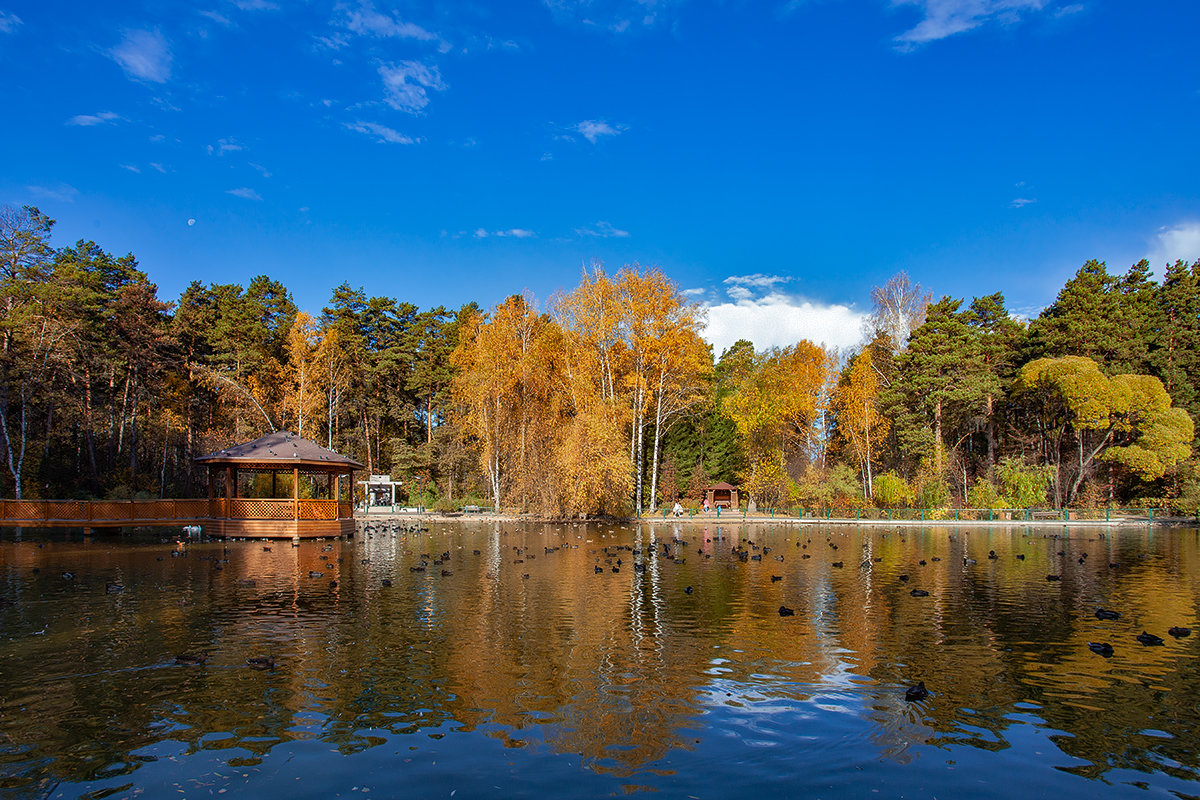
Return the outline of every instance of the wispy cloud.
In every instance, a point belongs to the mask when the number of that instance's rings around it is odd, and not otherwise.
[[[108,52],[109,56],[120,65],[128,77],[137,80],[164,83],[170,78],[173,58],[170,46],[164,36],[158,30],[148,30],[139,29],[126,31],[121,43]]]
[[[489,237],[508,238],[517,238],[521,239],[534,237],[536,234],[533,230],[516,228],[507,230],[500,230],[490,232],[483,228],[478,228],[473,232],[473,236],[480,239]]]
[[[0,11],[0,33],[12,33],[22,24],[22,20],[14,14]]]
[[[115,112],[108,111],[104,111],[93,115],[78,115],[68,120],[67,124],[75,126],[93,126],[121,121],[123,118]]]
[[[234,23],[229,18],[217,11],[213,10],[199,10],[197,13],[225,27],[233,27]]]
[[[262,197],[253,189],[246,187],[240,187],[226,191],[227,193],[237,197],[249,200],[261,201]]]
[[[335,31],[326,36],[318,35],[314,35],[313,39],[318,46],[336,51],[341,49],[350,43],[351,39],[346,33],[339,31]]]
[[[79,193],[77,189],[65,183],[60,183],[51,187],[36,185],[31,185],[27,187],[28,191],[37,197],[58,202],[74,202]]]
[[[228,152],[235,152],[244,150],[244,147],[231,137],[229,138],[223,138],[218,141],[216,145],[210,144],[206,146],[207,154],[221,156]]]
[[[379,74],[383,80],[385,92],[385,102],[394,109],[415,113],[421,111],[429,102],[428,90],[442,91],[447,88],[436,66],[431,66],[415,61],[403,61],[394,66],[384,65],[379,68]]]
[[[732,286],[767,288],[783,283],[789,282],[793,279],[788,276],[768,275],[760,273],[737,276],[730,276],[723,280],[724,284]]]
[[[592,0],[543,0],[544,4],[558,21],[580,24],[598,30],[620,34],[653,27],[669,18],[669,11],[677,4],[676,0],[617,0],[613,2],[597,3]]]
[[[369,2],[362,2],[358,8],[348,11],[343,22],[345,28],[356,34],[384,38],[395,38],[431,42],[437,42],[444,53],[450,46],[438,35],[414,23],[404,21],[393,13],[381,13]]]
[[[861,341],[863,321],[867,316],[846,305],[817,303],[800,297],[773,291],[761,297],[754,297],[745,286],[733,286],[728,291],[730,301],[709,305],[707,322],[703,335],[718,354],[740,339],[750,340],[759,349],[776,346],[788,346],[805,339],[830,347],[842,349],[853,347]]]
[[[605,121],[589,120],[584,120],[572,128],[594,145],[601,138],[605,136],[617,136],[625,130],[622,126],[614,126]]]
[[[377,123],[360,121],[344,124],[348,129],[374,137],[378,141],[382,143],[409,144],[415,143],[417,141],[391,128]]]
[[[136,174],[141,174],[141,169],[135,165],[123,164],[120,167]]]
[[[1165,226],[1159,229],[1152,244],[1151,252],[1145,256],[1155,268],[1181,260],[1190,263],[1200,259],[1200,222],[1186,222],[1173,226]]]
[[[268,171],[265,167],[257,163],[249,162],[249,166],[258,171],[264,178],[268,178],[272,177],[272,173]]]
[[[580,236],[586,236],[602,238],[627,238],[631,234],[627,231],[615,228],[612,224],[606,221],[599,221],[591,226],[582,228],[576,228],[575,233]]]
[[[1021,208],[1027,205],[1033,204],[1037,202],[1037,198],[1029,198],[1019,197],[1012,200],[1010,204],[1010,208]]]
[[[1040,11],[1046,6],[1048,0],[893,0],[893,5],[917,7],[922,16],[921,21],[914,27],[895,37],[896,45],[903,50],[910,49],[925,43],[942,39],[973,29],[990,22],[1009,24],[1016,22],[1026,13]]]
[[[167,170],[162,164],[155,162],[150,162],[149,166],[153,168],[157,171],[163,174],[166,174]]]
[[[272,0],[234,0],[234,5],[241,10],[248,11],[272,11],[280,9],[280,5]]]

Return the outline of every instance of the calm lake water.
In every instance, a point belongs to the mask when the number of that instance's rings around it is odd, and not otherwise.
[[[8,797],[596,797],[655,791],[665,797],[963,797],[1200,796],[1199,532],[1195,529],[853,528],[758,526],[431,523],[427,532],[302,542],[218,541],[176,545],[174,531],[133,535],[0,532],[0,795]],[[921,680],[929,697],[906,703],[904,690]],[[1092,653],[1087,642],[1110,642],[1112,658]],[[1165,639],[1160,647],[1138,643],[1143,629]],[[204,654],[204,664],[176,664],[177,654]],[[1186,639],[1167,635],[1172,625],[1199,629]],[[274,658],[274,670],[251,669],[253,657]],[[1120,612],[1116,621],[1096,618],[1099,607]]]

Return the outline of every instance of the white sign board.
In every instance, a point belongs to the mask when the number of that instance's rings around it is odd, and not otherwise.
[[[371,475],[368,482],[371,483],[391,483],[391,478],[390,474],[385,474],[383,475]]]

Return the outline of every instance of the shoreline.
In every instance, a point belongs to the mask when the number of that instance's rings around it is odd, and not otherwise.
[[[355,513],[356,526],[362,527],[371,522],[434,521],[443,522],[524,522],[542,524],[587,523],[670,525],[783,525],[803,527],[951,527],[1092,528],[1096,527],[1127,528],[1200,526],[1194,517],[1114,517],[1110,519],[1065,520],[1061,518],[973,520],[939,519],[859,519],[844,517],[823,518],[728,514],[719,517],[713,513],[676,517],[659,515],[623,518],[557,518],[523,514],[474,513],[450,516],[437,512],[395,512]]]

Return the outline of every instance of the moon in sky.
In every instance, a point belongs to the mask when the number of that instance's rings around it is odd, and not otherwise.
[[[196,221],[194,218],[190,218],[187,220],[187,224],[189,227],[195,225]]]

